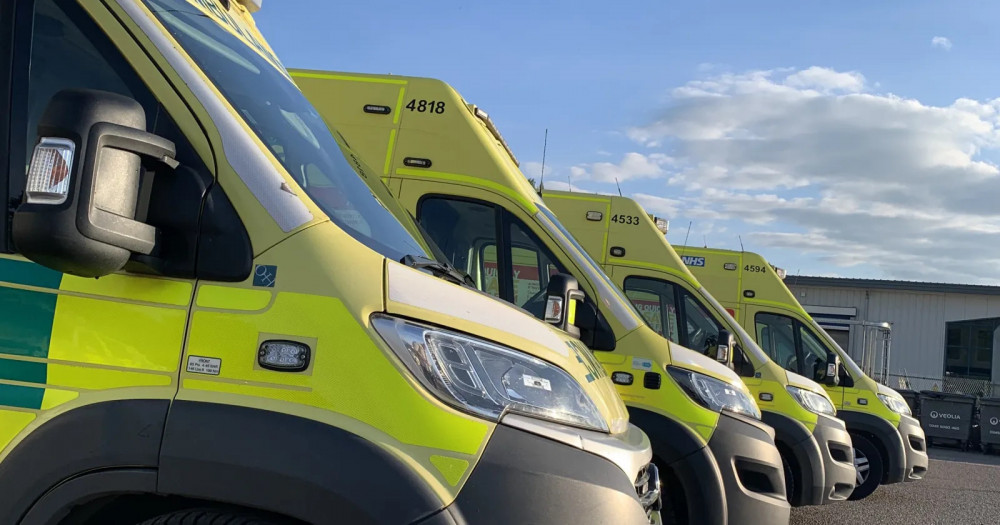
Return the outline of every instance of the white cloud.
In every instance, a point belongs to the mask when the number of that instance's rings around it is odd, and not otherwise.
[[[534,161],[520,163],[520,168],[526,177],[535,179],[536,181],[540,179],[542,174],[542,163]],[[546,176],[551,176],[554,170],[552,165],[547,165],[544,167]]]
[[[688,83],[673,90],[670,101],[654,121],[628,131],[631,138],[644,144],[668,144],[671,161],[665,190],[676,203],[676,217],[706,222],[735,221],[744,239],[760,248],[787,248],[840,267],[873,266],[890,278],[1000,283],[1000,185],[1000,170],[992,161],[1000,149],[1000,99],[981,101],[960,99],[947,106],[933,106],[892,94],[880,93],[859,74],[814,67],[802,70],[774,70],[720,75]]]
[[[822,92],[841,92],[856,93],[862,91],[865,85],[865,78],[860,74],[856,72],[841,73],[831,69],[814,66],[805,70],[799,71],[788,76],[785,80],[785,85],[797,88],[807,88],[816,89]]]
[[[952,49],[952,42],[948,38],[940,36],[934,36],[931,40],[932,47],[941,48],[947,51]]]
[[[672,199],[641,193],[631,194],[631,198],[640,204],[647,213],[651,213],[668,219],[677,215],[681,207],[682,203],[680,200]]]
[[[571,167],[571,174],[574,180],[591,180],[604,183],[624,182],[628,180],[648,178],[664,178],[667,174],[665,168],[673,164],[673,159],[667,155],[656,153],[649,155],[633,152],[625,154],[620,163],[616,164],[607,162],[602,162]]]
[[[585,193],[601,193],[599,192],[583,188],[574,184],[558,180],[548,180],[544,182],[544,189],[548,190],[565,191],[569,191]]]

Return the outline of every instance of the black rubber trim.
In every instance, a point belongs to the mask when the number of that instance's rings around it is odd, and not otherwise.
[[[105,496],[124,494],[151,494],[155,492],[157,475],[155,469],[124,469],[118,470],[102,471],[83,475],[61,484],[43,496],[31,509],[25,517],[18,525],[49,525],[62,522],[77,505],[81,505]]]
[[[909,416],[901,415],[901,421],[897,429],[904,441],[906,460],[906,464],[905,481],[916,481],[925,478],[929,465],[929,461],[927,453],[926,436],[918,420]],[[912,438],[918,440],[921,444],[922,450],[918,450],[914,449],[911,443]]]
[[[315,421],[275,412],[225,405],[177,400],[171,407],[163,440],[158,488],[160,493],[220,501],[281,514],[311,523],[327,523],[332,516],[345,523],[411,523],[439,511],[444,505],[423,480],[408,466],[371,442],[345,430]]]
[[[906,455],[903,440],[898,430],[886,420],[873,414],[849,410],[840,410],[837,414],[838,418],[844,421],[849,432],[863,432],[869,434],[887,455],[883,460],[885,471],[883,475],[882,484],[891,484],[903,481],[906,473]]]
[[[702,440],[687,427],[672,419],[653,412],[628,406],[630,421],[644,431],[650,439],[654,455],[660,467],[671,471],[683,489],[689,523],[709,525],[723,525],[736,522],[728,521],[726,499],[726,495],[720,470],[715,458]],[[663,494],[667,499],[670,494]]]
[[[783,468],[780,455],[774,443],[774,430],[761,421],[724,411],[720,415],[717,427],[708,444],[720,468],[725,489],[729,523],[750,524],[766,524],[789,523],[791,507],[786,498]]]
[[[528,432],[500,425],[495,430],[480,460],[453,504],[444,512],[420,523],[529,524],[565,523],[577,525],[594,524],[648,524],[648,520],[637,498],[632,482],[618,466],[599,456]]]
[[[54,418],[26,436],[0,464],[0,524],[16,524],[40,496],[64,481],[94,470],[115,467],[156,468],[169,400],[129,400],[106,402],[77,408]]]
[[[825,490],[825,471],[823,458],[820,447],[816,440],[806,427],[800,422],[780,413],[769,411],[762,411],[762,421],[773,428],[775,432],[775,442],[784,446],[793,455],[795,472],[797,483],[797,494],[789,495],[789,501],[792,506],[819,505],[823,502]]]

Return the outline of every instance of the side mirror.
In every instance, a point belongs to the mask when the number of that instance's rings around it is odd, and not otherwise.
[[[838,364],[838,385],[846,388],[850,388],[854,386],[854,381],[842,363]]]
[[[743,351],[742,348],[736,347],[733,352],[733,358],[734,370],[740,377],[753,377],[756,372],[753,365],[749,360]]]
[[[12,218],[12,235],[15,246],[28,259],[61,272],[86,277],[98,277],[110,274],[123,268],[133,253],[149,255],[157,242],[157,229],[136,219],[141,209],[143,160],[154,160],[175,169],[175,145],[170,141],[146,132],[145,111],[139,103],[125,96],[94,90],[65,90],[56,94],[49,103],[38,125],[38,139],[28,170],[24,195]]]
[[[831,386],[838,386],[840,382],[840,370],[843,368],[840,361],[839,355],[834,352],[827,352],[826,368],[823,379],[825,384]]]
[[[725,330],[720,330],[714,346],[713,356],[716,361],[729,365],[732,357],[732,351],[735,346],[735,339],[732,334]]]
[[[590,349],[596,351],[613,351],[616,347],[616,340],[615,335],[609,323],[599,312],[595,304],[586,299],[577,309],[576,324],[581,332],[580,340]]]
[[[584,302],[585,294],[579,288],[579,284],[575,277],[567,274],[556,274],[551,277],[546,292],[547,297],[544,317],[545,321],[578,338],[580,337],[581,332],[576,323],[577,302]]]

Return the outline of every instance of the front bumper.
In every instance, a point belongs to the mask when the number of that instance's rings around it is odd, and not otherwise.
[[[897,428],[903,440],[906,462],[904,481],[914,481],[922,479],[927,473],[929,463],[927,452],[926,438],[923,430],[916,419],[903,415]]]
[[[544,437],[533,432],[514,427],[505,419],[504,423],[497,426],[478,463],[455,500],[450,506],[420,522],[425,525],[466,524],[554,523],[595,524],[614,523],[644,525],[659,523],[659,496],[657,492],[650,508],[644,508],[639,498],[650,499],[651,488],[659,489],[656,471],[652,465],[642,465],[635,478],[624,472],[618,460],[583,449],[583,440],[571,446],[557,436]],[[638,449],[632,452],[648,461],[651,453],[646,440],[647,454]],[[599,434],[573,429],[578,435]],[[558,427],[564,432],[570,427]],[[636,486],[645,479],[643,487]],[[629,449],[630,445],[626,444],[622,448]]]
[[[784,475],[781,457],[775,443],[773,429],[760,421],[724,411],[720,415],[717,427],[708,445],[720,470],[725,491],[728,523],[751,524],[789,523],[790,507],[786,497]]]
[[[843,421],[830,416],[818,415],[817,424],[813,432],[813,436],[818,444],[823,461],[825,481],[820,489],[822,494],[822,504],[846,500],[854,490],[857,481],[852,440]]]

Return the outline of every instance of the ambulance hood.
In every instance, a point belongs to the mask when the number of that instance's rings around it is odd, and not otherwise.
[[[739,376],[732,370],[726,366],[700,353],[688,348],[675,343],[670,343],[670,352],[672,363],[679,367],[698,372],[717,378],[741,387],[745,390],[745,387]]]
[[[829,397],[825,389],[817,382],[799,374],[786,370],[788,385],[807,390],[825,397],[833,404],[833,401]]]
[[[598,365],[596,371],[587,366],[586,359],[580,359],[582,352],[590,352],[582,343],[554,327],[507,303],[479,291],[434,277],[422,271],[388,260],[386,261],[386,313],[407,317],[484,339],[531,355],[560,367],[575,378],[594,402],[613,433],[625,432],[629,416],[610,379]]]

